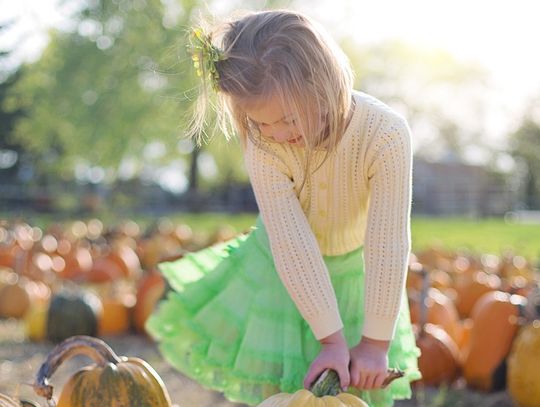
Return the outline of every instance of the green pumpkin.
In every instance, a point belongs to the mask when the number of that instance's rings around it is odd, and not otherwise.
[[[54,295],[50,304],[47,316],[47,329],[46,335],[47,339],[55,343],[60,342],[72,336],[81,335],[96,336],[98,331],[98,321],[102,313],[102,305],[100,299],[94,294],[88,291],[80,290],[64,290]]]

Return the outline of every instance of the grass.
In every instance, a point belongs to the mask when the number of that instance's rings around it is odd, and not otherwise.
[[[540,260],[540,224],[526,224],[508,223],[503,219],[484,219],[474,220],[454,218],[426,218],[416,217],[412,219],[411,231],[414,251],[433,245],[439,244],[448,249],[463,249],[475,252],[499,254],[506,250],[511,250],[518,254],[535,261]]]
[[[535,261],[540,260],[540,225],[528,224],[513,224],[505,222],[504,219],[479,219],[475,220],[456,218],[435,218],[413,217],[411,224],[411,230],[413,250],[419,250],[434,245],[441,245],[445,248],[453,250],[466,250],[479,253],[487,253],[500,254],[504,251],[510,249],[516,253]],[[170,217],[173,222],[182,222],[191,226],[193,230],[200,230],[206,232],[211,232],[221,225],[230,225],[238,231],[246,230],[255,223],[256,215],[252,214],[234,215],[209,213],[205,214],[181,214]]]
[[[479,253],[488,253],[499,254],[508,249],[513,251],[534,261],[540,261],[540,224],[527,224],[507,223],[503,218],[483,219],[441,218],[413,217],[411,227],[413,250],[417,251],[433,245],[440,245],[445,248],[455,250],[463,249]],[[184,223],[190,226],[193,230],[205,233],[211,233],[221,226],[229,225],[238,232],[248,230],[255,222],[256,214],[245,214],[207,213],[196,214],[192,213],[179,213],[166,216],[174,223]],[[21,217],[33,226],[45,227],[49,224],[56,221],[66,222],[74,219],[44,214],[29,214]],[[144,228],[160,220],[160,217],[147,215],[130,216]],[[108,212],[94,216],[102,220],[107,225],[113,225],[122,219],[116,214]],[[0,213],[0,219],[14,219],[12,214]]]

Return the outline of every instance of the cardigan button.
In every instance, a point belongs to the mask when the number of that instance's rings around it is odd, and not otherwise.
[[[320,189],[327,189],[328,185],[326,182],[321,182],[319,185]]]

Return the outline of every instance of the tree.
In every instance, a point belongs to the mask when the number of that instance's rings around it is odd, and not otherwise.
[[[183,30],[191,16],[195,2],[185,0],[175,14],[160,0],[119,2],[102,1],[93,2],[76,17],[76,31],[70,32],[53,31],[49,45],[40,60],[27,68],[27,72],[11,93],[10,106],[27,110],[28,116],[16,124],[15,133],[17,139],[35,151],[43,151],[54,145],[61,146],[63,154],[58,156],[55,165],[55,169],[71,171],[77,162],[83,161],[95,165],[115,168],[123,156],[139,155],[145,144],[156,139],[166,143],[169,156],[175,153],[177,139],[181,134],[182,112],[187,111],[190,101],[181,90],[193,88],[193,81],[187,73],[190,62],[183,49]]]
[[[10,58],[12,50],[2,49],[0,52],[0,184],[12,183],[17,178],[22,162],[21,158],[27,155],[26,150],[22,144],[11,137],[16,121],[25,115],[25,111],[21,108],[15,108],[6,110],[1,108],[11,90],[21,78],[22,74],[22,70],[13,70],[9,68],[7,62]],[[14,21],[0,24],[0,35],[13,26]]]
[[[100,0],[88,3],[74,18],[74,29],[70,31],[52,31],[50,44],[40,60],[27,68],[27,72],[10,95],[9,107],[27,109],[28,116],[19,121],[14,131],[16,139],[33,150],[42,152],[55,145],[62,150],[53,162],[41,163],[58,175],[72,173],[76,165],[88,167],[99,166],[107,169],[113,179],[117,171],[122,159],[131,159],[138,164],[135,174],[143,170],[145,165],[164,165],[180,156],[186,161],[192,160],[196,164],[201,156],[196,148],[185,154],[177,146],[182,138],[197,90],[198,82],[193,72],[191,59],[185,48],[186,28],[192,24],[202,2],[195,0],[142,0],[110,1]],[[241,170],[240,149],[227,149],[228,160],[221,159],[222,152],[209,145],[205,149],[223,166],[215,180],[198,179],[197,165],[192,165],[191,179],[194,186],[207,186],[220,181],[223,173],[238,179],[246,179]],[[144,146],[154,142],[164,143],[166,153],[157,160],[141,156]],[[286,5],[289,1],[275,0],[265,6]],[[252,0],[253,5],[263,7],[263,2]]]
[[[527,209],[540,209],[540,122],[534,116],[534,112],[532,109],[525,116],[519,127],[510,137],[510,150],[514,158],[525,167],[524,173],[525,177],[522,181],[523,201]]]
[[[356,74],[356,87],[379,98],[392,106],[406,116],[413,130],[417,153],[431,159],[441,158],[448,155],[463,159],[468,146],[477,146],[488,151],[490,143],[484,136],[486,132],[485,108],[490,97],[489,77],[485,69],[478,65],[456,60],[449,52],[418,48],[399,41],[386,41],[367,46],[360,46],[351,39],[346,39],[341,43],[350,60]]]

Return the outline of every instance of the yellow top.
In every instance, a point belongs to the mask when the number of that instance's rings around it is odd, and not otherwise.
[[[387,340],[392,339],[404,289],[410,245],[410,216],[412,156],[410,130],[405,120],[389,107],[373,97],[361,92],[354,91],[355,109],[349,124],[337,148],[317,171],[310,175],[310,181],[300,190],[304,173],[303,159],[306,149],[286,143],[264,142],[266,148],[261,148],[248,141],[245,153],[246,168],[252,184],[262,219],[266,227],[277,272],[303,317],[308,323],[317,339],[325,338],[343,327],[335,295],[322,255],[338,255],[347,253],[363,245],[366,277],[365,288],[365,318],[362,335],[376,339]],[[325,153],[317,150],[312,168],[317,167]]]

